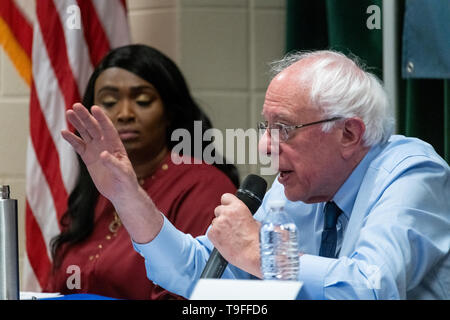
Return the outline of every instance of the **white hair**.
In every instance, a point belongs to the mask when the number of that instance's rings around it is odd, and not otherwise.
[[[308,84],[311,104],[318,107],[325,117],[329,118],[339,116],[345,118],[358,117],[364,122],[366,129],[362,140],[367,147],[386,142],[393,132],[395,123],[386,93],[379,79],[374,75],[364,70],[363,66],[355,59],[353,60],[341,53],[328,50],[310,52],[297,52],[289,54],[281,60],[272,63],[272,71],[277,74],[298,61],[308,58],[309,64],[304,68],[299,76],[301,80]],[[334,121],[323,124],[322,130],[327,131],[333,127]]]

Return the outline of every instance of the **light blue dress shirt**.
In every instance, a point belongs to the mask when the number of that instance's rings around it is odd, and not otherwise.
[[[299,230],[299,246],[301,251],[299,280],[304,283],[298,299],[450,299],[450,169],[446,162],[438,156],[431,146],[417,139],[400,136],[392,136],[387,144],[372,147],[332,199],[343,211],[338,220],[337,258],[318,257],[323,226],[323,211],[324,203],[308,204],[286,200],[285,210],[294,220]],[[135,250],[144,257],[148,278],[168,290],[188,298],[192,292],[213,247],[206,235],[194,238],[175,229],[166,218],[162,229],[153,241],[146,244],[133,243]],[[276,180],[265,196],[255,218],[260,220],[268,209],[272,199],[285,199],[284,187]],[[248,279],[254,277],[234,266],[228,265],[222,278]]]

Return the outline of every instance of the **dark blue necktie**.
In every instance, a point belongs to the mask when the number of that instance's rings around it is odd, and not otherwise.
[[[322,234],[320,251],[319,254],[320,256],[334,258],[336,254],[337,232],[336,225],[338,217],[343,211],[333,202],[327,202],[324,208],[324,228]]]

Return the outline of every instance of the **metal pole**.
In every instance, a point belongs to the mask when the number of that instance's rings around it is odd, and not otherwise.
[[[17,206],[17,200],[10,199],[9,186],[7,185],[0,185],[0,300],[19,300],[19,283],[18,260],[18,239]]]
[[[383,0],[382,5],[382,24],[383,46],[383,80],[385,88],[389,98],[389,100],[393,109],[394,115],[398,115],[399,108],[398,104],[399,76],[400,70],[399,65],[398,48],[399,46],[397,26],[397,16],[398,8],[396,4],[397,1],[391,0]],[[397,124],[396,132],[398,132],[398,126]]]

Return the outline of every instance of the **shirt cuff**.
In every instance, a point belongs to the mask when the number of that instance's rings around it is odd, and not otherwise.
[[[324,290],[324,281],[329,269],[331,264],[336,261],[336,259],[323,257],[312,255],[307,254],[303,254],[300,258],[300,268],[298,280],[304,282],[299,296],[300,299],[308,299],[321,300],[325,299]]]

